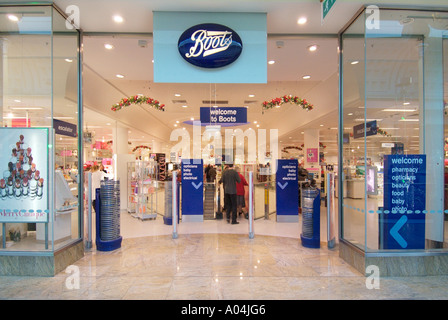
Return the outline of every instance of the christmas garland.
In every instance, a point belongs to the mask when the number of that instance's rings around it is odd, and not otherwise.
[[[146,149],[150,150],[151,148],[152,147],[141,145],[140,146],[136,146],[132,151],[133,152],[137,151],[139,149]]]
[[[269,109],[271,109],[275,107],[280,107],[282,104],[287,103],[293,103],[299,106],[308,111],[312,110],[314,106],[304,99],[302,99],[296,96],[288,95],[284,95],[284,96],[265,101],[261,104],[264,110]]]
[[[304,150],[302,148],[295,146],[286,146],[288,147],[284,147],[282,150],[282,152],[286,153],[290,153],[286,150],[292,149],[295,149],[300,151]]]
[[[323,143],[319,142],[319,146],[320,148],[324,148],[325,150],[326,147]],[[303,149],[304,145],[304,144],[302,144],[301,146]]]
[[[385,131],[379,128],[377,128],[377,133],[384,136],[388,137],[392,136],[389,134]]]
[[[129,98],[124,98],[119,102],[113,105],[111,108],[112,111],[117,111],[132,104],[146,104],[151,106],[156,109],[161,111],[165,111],[165,105],[160,103],[159,101],[148,97],[139,95],[134,95],[136,96],[132,96]]]

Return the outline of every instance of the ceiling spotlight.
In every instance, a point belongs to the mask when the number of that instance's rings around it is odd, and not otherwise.
[[[352,61],[351,64],[354,65],[358,64],[360,62],[356,60],[357,61]]]
[[[182,96],[180,95],[182,94],[177,94],[176,92],[175,96],[178,97]]]
[[[252,98],[256,96],[252,94],[250,94],[250,95],[248,96]]]
[[[69,63],[73,62],[73,60],[71,59],[67,59],[69,58],[65,59],[65,61]]]
[[[302,25],[306,23],[307,22],[307,18],[306,17],[302,17],[298,19],[297,23],[300,25]]]
[[[105,44],[104,47],[109,50],[113,49],[115,47],[113,45],[109,44]]]
[[[275,61],[273,60],[271,60],[267,62],[269,63],[267,64],[271,65],[275,64]]]
[[[304,78],[306,80],[311,78],[311,76],[310,75],[307,75],[303,76],[303,80]]]
[[[113,15],[113,20],[117,23],[122,23],[124,21],[123,17],[119,16],[120,15],[115,15],[114,17]]]
[[[317,51],[318,47],[317,45],[312,45],[308,47],[308,50],[311,52],[313,52]]]
[[[189,106],[185,105],[182,105],[182,108],[187,108]]]
[[[17,16],[10,14],[8,15],[8,19],[12,21],[17,22],[19,19]]]
[[[124,75],[118,74],[117,73],[116,77],[122,79],[120,78],[124,78]]]

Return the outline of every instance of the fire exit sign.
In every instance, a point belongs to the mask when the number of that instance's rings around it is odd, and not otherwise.
[[[334,5],[336,1],[337,0],[323,0],[322,3],[322,19],[326,19],[325,18],[331,9]]]

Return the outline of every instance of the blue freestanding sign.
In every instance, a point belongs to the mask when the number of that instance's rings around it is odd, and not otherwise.
[[[277,217],[277,222],[298,222],[299,201],[298,196],[298,160],[284,159],[279,159],[277,163],[276,186],[276,195]]]
[[[383,249],[425,249],[425,243],[426,183],[426,155],[384,155],[384,209],[380,218],[380,247]]]
[[[182,221],[193,222],[203,221],[203,159],[183,159],[181,171],[182,173]]]

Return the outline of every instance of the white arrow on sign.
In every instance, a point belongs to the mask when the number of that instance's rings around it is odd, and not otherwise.
[[[403,215],[395,224],[390,230],[390,234],[398,243],[402,248],[406,248],[407,247],[407,243],[406,241],[398,232],[408,220],[407,216]]]
[[[192,184],[195,188],[196,190],[200,188],[202,186],[202,182],[200,182],[197,184],[196,185],[193,181]]]
[[[284,189],[288,184],[288,182],[286,182],[282,185],[279,181],[278,184],[278,185],[283,191]]]

